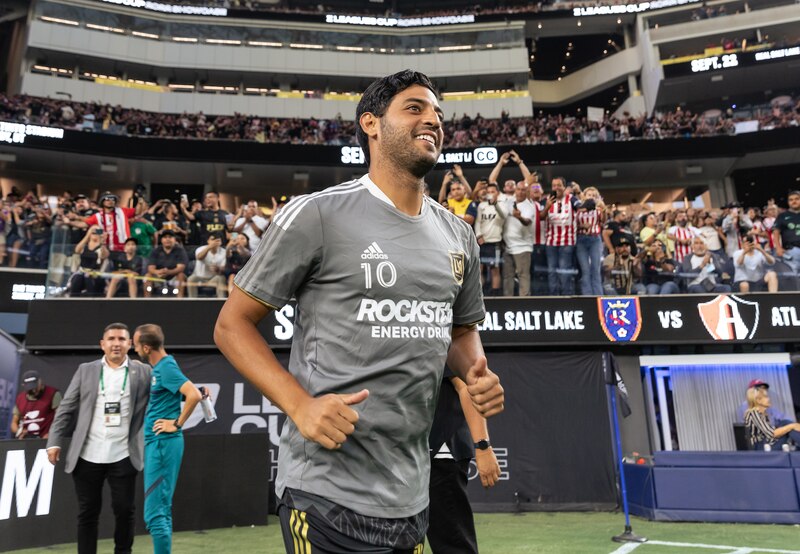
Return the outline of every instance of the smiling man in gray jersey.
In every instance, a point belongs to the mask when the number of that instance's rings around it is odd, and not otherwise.
[[[503,410],[503,388],[488,367],[475,324],[484,318],[477,243],[468,225],[423,195],[424,178],[437,162],[443,142],[442,115],[433,86],[426,76],[409,70],[378,80],[367,88],[357,108],[358,138],[369,164],[369,173],[360,178],[287,203],[265,233],[259,249],[235,279],[236,286],[222,310],[215,329],[215,342],[238,371],[288,416],[281,438],[276,489],[286,552],[408,554],[421,552],[427,523],[429,467],[428,438],[445,363],[466,382],[474,407],[486,418]],[[288,371],[280,365],[256,328],[270,311],[283,306],[294,296],[297,300],[294,336]]]

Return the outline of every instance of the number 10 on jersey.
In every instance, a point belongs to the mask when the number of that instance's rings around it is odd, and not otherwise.
[[[371,289],[373,285],[373,275],[379,284],[384,288],[392,287],[396,283],[397,277],[397,272],[395,267],[389,260],[378,263],[373,273],[372,263],[361,263],[361,267],[364,271],[365,283],[365,289]]]

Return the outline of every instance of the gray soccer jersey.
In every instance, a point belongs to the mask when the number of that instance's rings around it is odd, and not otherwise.
[[[369,399],[353,407],[360,415],[355,431],[340,450],[331,451],[303,438],[292,421],[288,419],[281,436],[276,490],[279,498],[286,487],[316,494],[363,515],[386,518],[409,517],[425,509],[428,503],[429,460],[428,437],[451,336],[452,325],[466,325],[484,320],[477,245],[470,227],[427,197],[418,216],[412,217],[400,212],[366,175],[360,179],[294,199],[281,210],[265,234],[259,249],[235,279],[235,285],[261,302],[279,309],[295,296],[297,304],[289,371],[312,396],[353,393],[367,387]]]

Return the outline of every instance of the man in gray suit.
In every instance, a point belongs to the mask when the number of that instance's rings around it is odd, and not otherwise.
[[[80,365],[71,382],[57,411],[51,427],[47,445],[48,458],[53,465],[59,461],[64,440],[72,438],[65,460],[65,471],[73,475],[78,501],[78,554],[93,554],[97,551],[98,521],[102,505],[102,492],[105,481],[109,482],[115,519],[115,554],[131,553],[134,537],[134,503],[137,473],[143,469],[143,420],[149,397],[151,373],[150,366],[127,358],[132,341],[128,327],[121,323],[113,323],[105,327],[100,345],[105,355],[102,359]]]

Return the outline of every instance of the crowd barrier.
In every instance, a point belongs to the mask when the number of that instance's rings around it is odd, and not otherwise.
[[[627,464],[624,468],[628,489],[631,512],[655,521],[685,521],[800,524],[800,452],[656,452],[653,466]]]

